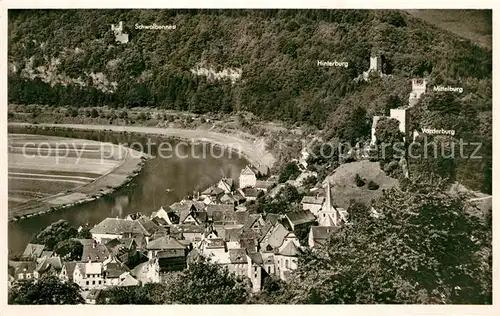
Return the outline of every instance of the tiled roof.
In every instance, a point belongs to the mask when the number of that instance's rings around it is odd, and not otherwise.
[[[89,260],[102,262],[103,261],[108,257],[110,253],[108,249],[105,245],[95,242],[91,243],[93,244],[85,244],[83,247],[82,260],[88,261]]]
[[[16,267],[15,270],[16,277],[19,273],[30,273],[34,272],[37,265],[35,262],[30,261],[28,262],[19,262]]]
[[[51,268],[53,268],[57,271],[60,271],[62,268],[62,262],[60,258],[61,257],[53,257],[49,258],[45,257],[40,260],[35,270],[42,273],[46,271]]]
[[[300,250],[299,249],[295,244],[294,242],[290,241],[285,246],[284,248],[279,251],[279,254],[285,256],[296,256],[300,254]]]
[[[29,258],[29,257],[34,258],[39,258],[41,255],[45,247],[45,246],[40,244],[36,244],[28,243],[23,253],[22,257]]]
[[[211,186],[205,190],[200,194],[205,195],[214,195],[216,196],[224,193],[224,190],[216,186]]]
[[[257,252],[249,252],[248,255],[253,263],[260,265],[263,263],[263,259],[261,253]]]
[[[256,185],[255,187],[259,189],[268,189],[272,186],[276,184],[275,182],[269,181],[258,180],[256,181]]]
[[[125,233],[148,234],[146,230],[135,220],[129,220],[113,218],[106,218],[89,231],[92,233],[101,234],[115,234],[120,235]]]
[[[241,190],[244,196],[247,197],[254,197],[256,198],[258,196],[259,192],[260,191],[255,188],[247,187]]]
[[[324,203],[325,197],[308,196],[304,196],[301,202],[303,204],[316,204],[321,205]]]
[[[240,175],[254,175],[255,177],[255,172],[250,168],[251,167],[247,165],[240,173]]]
[[[221,225],[228,224],[236,224],[237,222],[236,216],[234,211],[214,211],[212,216],[214,224],[223,224]]]
[[[175,239],[175,238],[167,236],[168,237],[162,237],[155,240],[151,241],[147,244],[146,249],[151,250],[155,250],[176,249],[185,249],[186,247]]]
[[[113,262],[109,263],[104,266],[104,270],[106,273],[106,278],[117,278],[125,272],[128,272],[129,270],[126,266],[116,262]]]
[[[298,211],[285,213],[287,214],[285,215],[289,220],[289,221],[295,225],[298,225],[315,221],[315,216],[308,210],[302,210]]]
[[[63,264],[66,270],[67,275],[70,280],[72,280],[73,276],[73,273],[78,262],[64,262]]]
[[[269,213],[266,216],[266,221],[270,222],[272,225],[276,225],[278,222],[280,218],[280,216],[279,214]]]
[[[273,230],[269,238],[268,244],[273,248],[277,248],[281,246],[286,236],[290,233],[282,224],[278,224]]]
[[[152,221],[147,217],[146,216],[142,216],[137,220],[142,227],[147,231],[149,235],[152,235],[155,231],[159,229],[159,226]]]
[[[229,249],[229,254],[230,262],[234,264],[238,264],[247,263],[246,254],[246,249],[240,248],[238,249]]]
[[[128,273],[119,285],[120,286],[135,286],[139,284],[139,281],[133,277],[129,274]]]
[[[224,238],[222,238],[226,241],[239,241],[242,233],[242,228],[221,228],[225,230],[224,234]]]
[[[216,248],[225,248],[225,243],[223,239],[219,238],[216,238],[212,239],[208,239],[208,241],[207,248],[211,249]]]
[[[197,225],[192,225],[188,224],[186,225],[180,225],[178,226],[180,229],[182,233],[199,233],[201,234],[204,230],[203,226]]]
[[[233,214],[235,215],[235,219],[237,224],[244,225],[248,219],[249,215],[250,214],[246,211],[237,211]]]
[[[215,204],[211,204],[207,206],[206,211],[208,215],[208,217],[213,217],[213,213],[216,211],[226,211],[224,212],[233,211],[235,209],[233,205],[223,204],[213,205]]]
[[[327,239],[331,234],[339,229],[338,227],[332,226],[312,226],[311,229],[311,231],[313,239]]]

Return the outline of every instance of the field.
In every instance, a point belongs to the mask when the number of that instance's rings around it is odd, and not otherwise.
[[[58,208],[96,197],[106,193],[124,183],[130,174],[139,169],[142,163],[141,155],[130,149],[115,145],[86,140],[39,135],[10,134],[8,138],[8,166],[9,170],[8,179],[8,200],[9,220],[47,211],[52,208]]]

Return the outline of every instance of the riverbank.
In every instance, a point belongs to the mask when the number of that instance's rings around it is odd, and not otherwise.
[[[137,133],[147,135],[174,138],[188,141],[194,143],[210,143],[235,152],[245,158],[254,166],[266,166],[270,168],[273,166],[276,160],[274,156],[267,150],[263,139],[257,139],[253,142],[246,140],[227,134],[203,130],[193,130],[173,128],[146,127],[136,126],[97,125],[83,124],[52,124],[46,123],[40,124],[18,123],[9,123],[8,126],[26,127],[53,128],[95,131],[109,131],[123,133]]]
[[[121,153],[120,159],[103,160],[95,157],[86,157],[85,154],[103,154],[97,150],[88,148],[102,148],[100,142],[80,140],[76,139],[72,143],[75,148],[81,146],[89,149],[83,150],[84,156],[79,158],[58,156],[42,156],[38,159],[36,155],[30,154],[30,159],[24,159],[24,156],[17,152],[23,135],[19,135],[10,152],[9,172],[14,169],[13,173],[9,175],[9,197],[8,220],[14,221],[63,209],[92,201],[112,193],[129,183],[140,172],[148,157],[147,155],[125,146],[111,145],[106,146],[107,150],[116,153]],[[41,140],[48,146],[57,145],[64,145],[70,139],[60,138],[49,138]],[[79,186],[64,186],[68,183],[79,183]],[[31,136],[28,143],[34,144]],[[50,154],[50,149],[49,150],[41,154]],[[24,196],[16,197],[17,192]],[[38,151],[42,151],[40,145]]]

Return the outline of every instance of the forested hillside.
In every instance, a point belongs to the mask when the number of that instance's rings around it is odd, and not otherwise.
[[[365,110],[366,125],[370,124],[372,115],[385,115],[389,108],[407,103],[413,77],[426,77],[430,83],[412,124],[418,128],[422,123],[437,128],[453,129],[487,143],[491,142],[492,54],[469,41],[430,25],[404,12],[384,10],[9,10],[9,102],[16,104],[41,104],[55,106],[92,106],[107,105],[115,107],[147,106],[190,111],[195,113],[249,111],[265,119],[276,119],[313,125],[324,130],[326,138],[343,136],[345,124],[349,124],[349,116],[359,107]],[[369,58],[372,53],[383,55],[383,72],[392,76],[372,78],[369,82],[352,80],[369,68]],[[445,98],[431,90],[437,84],[463,87],[463,94],[451,93]],[[117,43],[110,26],[124,22],[124,31],[129,37],[129,43]],[[176,25],[175,29],[136,29],[135,24]],[[317,61],[348,62],[348,67],[319,67]]]

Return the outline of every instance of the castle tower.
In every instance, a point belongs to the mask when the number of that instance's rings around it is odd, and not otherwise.
[[[425,93],[426,89],[426,85],[427,83],[426,79],[422,79],[421,78],[417,79],[412,79],[412,93],[416,93],[415,94],[416,99],[420,99],[420,96]]]
[[[373,71],[380,72],[382,71],[382,59],[380,55],[372,55],[370,58],[370,66],[369,71]]]
[[[399,130],[403,133],[405,142],[408,138],[409,116],[409,109],[407,108],[399,108],[397,109],[390,109],[390,117],[399,121],[400,122],[399,126]]]

